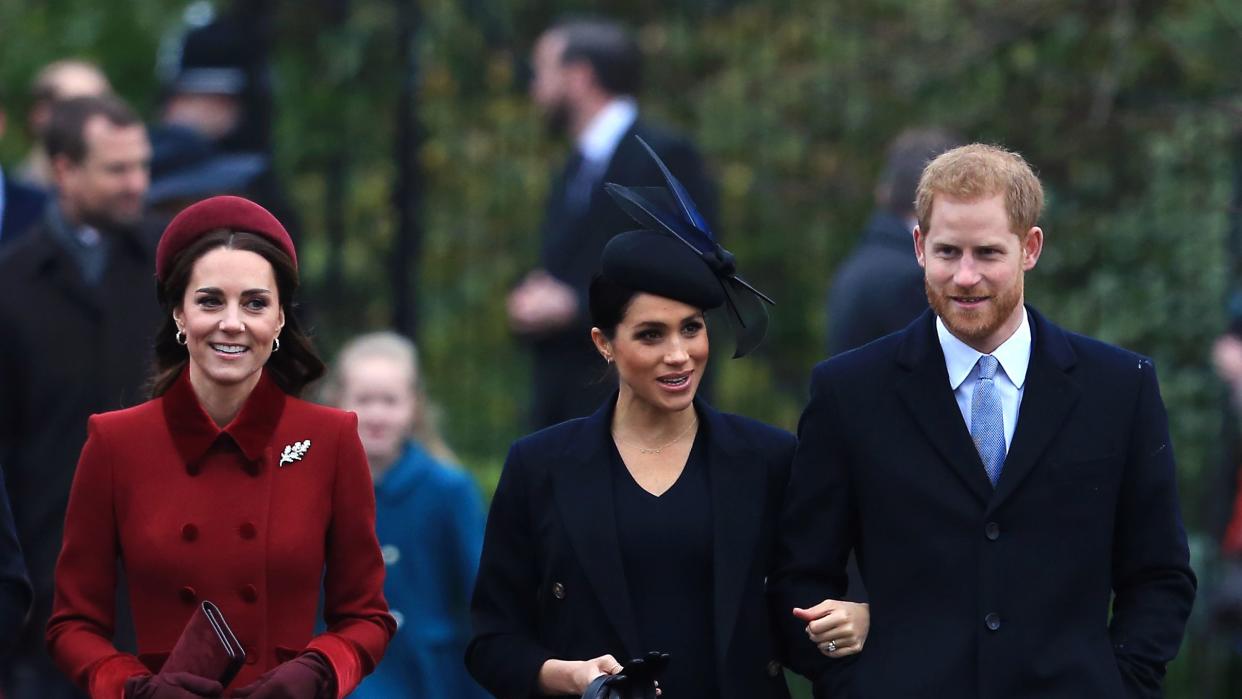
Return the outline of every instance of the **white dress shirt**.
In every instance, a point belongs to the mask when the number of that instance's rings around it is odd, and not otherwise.
[[[1012,443],[1024,391],[1024,386],[1032,348],[1032,336],[1028,315],[1024,310],[1020,326],[1009,338],[990,354],[998,360],[999,368],[993,380],[1002,404],[1003,425],[1007,452]],[[979,377],[978,360],[983,354],[972,348],[950,332],[938,316],[936,322],[937,335],[944,354],[949,381],[959,408],[968,430],[971,422],[971,401]]]
[[[621,140],[637,118],[637,104],[632,98],[615,98],[595,115],[577,139],[577,148],[591,166],[597,168],[606,167]]]

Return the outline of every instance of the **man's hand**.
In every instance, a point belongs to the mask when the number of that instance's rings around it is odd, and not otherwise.
[[[816,644],[824,655],[835,658],[856,654],[861,651],[865,643],[870,624],[869,605],[828,599],[808,609],[795,608],[793,612],[794,616],[807,623],[806,631],[811,641]]]
[[[544,333],[560,329],[568,325],[578,313],[578,301],[576,295],[571,287],[542,270],[534,270],[510,294],[507,301],[507,308],[511,327],[516,333],[527,335]]]

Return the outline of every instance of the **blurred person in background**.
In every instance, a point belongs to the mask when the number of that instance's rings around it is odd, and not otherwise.
[[[43,212],[46,200],[46,196],[42,190],[21,183],[0,165],[0,247],[10,244],[36,222]],[[0,93],[0,141],[4,139],[7,123],[7,115],[4,95]]]
[[[257,189],[260,179],[269,168],[269,159],[257,153],[219,153],[211,141],[192,129],[173,125],[153,127],[151,134],[153,153],[151,168],[151,184],[147,198],[148,205],[153,213],[170,219],[187,206],[203,198],[224,194],[247,196]]]
[[[835,355],[904,328],[927,308],[922,269],[911,252],[914,228],[917,224],[914,199],[919,178],[926,164],[940,153],[962,144],[961,138],[940,129],[916,128],[903,131],[888,147],[884,168],[874,192],[876,206],[856,246],[836,271],[828,298],[828,319],[827,356]]]
[[[274,170],[272,143],[272,103],[267,24],[244,2],[233,11],[200,26],[190,26],[173,46],[170,57],[160,68],[163,95],[157,121],[151,128],[155,148],[152,190],[153,203],[166,211],[176,209],[179,203],[216,194],[237,194],[252,199],[272,212],[297,241],[300,227],[298,214],[293,209]]]
[[[52,188],[55,184],[52,168],[44,143],[45,136],[55,105],[59,102],[73,98],[104,96],[112,93],[111,83],[97,64],[80,59],[62,59],[46,65],[36,73],[31,85],[31,105],[27,115],[27,128],[32,141],[31,149],[17,169],[16,178],[29,186],[44,190]]]
[[[7,699],[54,699],[78,694],[48,660],[41,633],[51,611],[54,567],[60,547],[67,500],[89,415],[141,403],[160,310],[151,293],[151,272],[159,225],[144,214],[150,148],[143,122],[119,97],[80,97],[57,103],[44,136],[55,184],[55,200],[46,208],[45,217],[20,239],[0,252],[0,326],[5,329],[0,348],[0,455],[20,539],[35,591],[34,611],[14,655],[2,672]],[[128,614],[122,615],[119,635],[127,639]]]
[[[431,699],[481,699],[488,695],[470,678],[461,662],[469,637],[469,594],[474,585],[483,536],[484,506],[472,478],[460,467],[435,426],[434,407],[427,398],[415,346],[410,340],[389,331],[355,337],[342,348],[323,393],[329,403],[357,414],[359,434],[370,465],[376,493],[376,528],[386,568],[385,594],[398,627],[384,661],[352,696],[361,698],[417,697]]]
[[[588,287],[607,240],[633,226],[630,218],[604,193],[603,182],[630,184],[659,181],[660,174],[633,136],[639,135],[650,144],[703,208],[710,223],[716,224],[715,196],[700,158],[689,142],[641,119],[636,98],[641,79],[641,54],[630,31],[612,21],[587,19],[559,22],[539,36],[532,54],[533,79],[530,88],[531,98],[551,133],[568,138],[572,144],[570,156],[552,186],[546,202],[539,263],[510,294],[506,305],[512,330],[533,346],[533,399],[531,419],[535,428],[590,414],[616,388],[615,381],[603,379],[596,352],[589,340]]]

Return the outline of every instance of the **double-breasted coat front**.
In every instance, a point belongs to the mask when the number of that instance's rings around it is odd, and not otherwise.
[[[523,699],[540,695],[537,684],[538,671],[547,659],[585,660],[608,654],[622,661],[659,649],[643,647],[620,545],[608,451],[614,397],[591,416],[562,423],[517,441],[510,450],[489,514],[472,607],[473,638],[467,650],[466,664],[479,683],[501,699]],[[683,619],[712,627],[716,678],[722,699],[788,699],[780,649],[775,643],[765,599],[765,586],[780,507],[796,442],[793,435],[744,417],[719,413],[700,400],[694,404],[707,435],[706,459],[710,484],[712,589],[702,591],[711,596],[712,619]]]
[[[1161,697],[1165,667],[1177,652],[1197,588],[1179,508],[1168,422],[1151,359],[1060,329],[1028,305],[1033,340],[1014,437],[995,488],[989,480],[953,394],[932,310],[902,331],[823,362],[813,370],[811,401],[803,414],[770,587],[776,609],[802,606],[844,593],[847,554],[854,550],[870,600],[871,624],[865,650],[854,657],[827,659],[805,645],[790,645],[794,668],[816,679],[816,697],[1002,699]],[[803,625],[783,617],[787,637],[800,638]]]
[[[204,413],[184,372],[164,395],[134,408],[93,416],[70,496],[63,548],[57,565],[54,610],[47,631],[48,650],[61,668],[94,697],[120,697],[127,677],[158,670],[194,610],[205,599],[218,605],[247,652],[244,667],[231,686],[243,686],[274,666],[308,649],[320,652],[335,670],[339,696],[347,695],[380,659],[395,629],[383,595],[383,564],[374,529],[375,504],[369,469],[357,435],[356,416],[289,397],[265,372],[237,417],[222,430]],[[125,565],[137,636],[139,656],[119,653],[112,643],[116,558]],[[322,582],[326,632],[313,636]]]

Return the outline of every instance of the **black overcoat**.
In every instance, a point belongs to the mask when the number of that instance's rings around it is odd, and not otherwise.
[[[11,513],[8,497],[2,478],[0,478],[0,658],[4,657],[18,638],[31,606],[32,593]]]
[[[4,328],[0,351],[0,456],[21,544],[35,591],[35,608],[20,645],[19,653],[43,655],[43,627],[51,611],[53,572],[60,547],[67,501],[78,458],[86,438],[87,418],[92,414],[136,405],[145,399],[145,384],[152,362],[152,339],[161,315],[155,294],[154,251],[159,229],[157,221],[131,231],[107,232],[112,239],[106,271],[96,287],[84,284],[75,261],[46,230],[47,222],[38,224],[0,254],[0,327]]]
[[[1165,665],[1176,655],[1196,590],[1177,495],[1173,453],[1153,363],[1145,357],[1060,329],[1029,308],[1034,340],[1016,431],[996,489],[988,481],[953,394],[930,310],[902,331],[819,364],[813,373],[810,402],[803,414],[778,547],[778,569],[771,582],[775,609],[842,596],[846,557],[854,547],[871,603],[871,634],[861,655],[836,662],[802,651],[795,658],[795,669],[818,674],[817,696],[1021,699],[1040,697],[1089,697],[1093,699],[1159,697]],[[795,638],[803,633],[800,624],[787,624],[786,633]],[[832,691],[833,684],[850,685],[850,693]]]
[[[557,425],[519,440],[511,447],[490,511],[472,607],[473,637],[465,656],[471,673],[484,687],[501,699],[537,697],[537,673],[546,659],[586,660],[608,653],[623,661],[656,649],[641,648],[619,548],[608,447],[613,398],[591,416]],[[795,446],[793,435],[747,418],[717,412],[700,399],[695,403],[709,440],[707,453],[713,513],[713,596],[716,659],[722,699],[786,699],[788,694],[763,593],[780,504]]]

